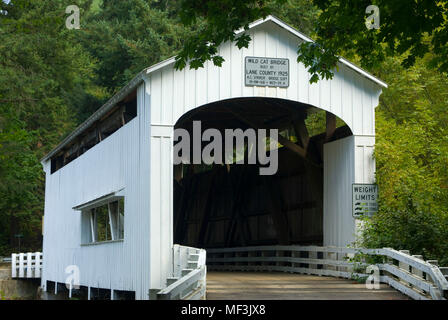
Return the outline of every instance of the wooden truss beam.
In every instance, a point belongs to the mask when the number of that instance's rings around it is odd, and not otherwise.
[[[211,213],[211,207],[213,195],[214,186],[217,178],[220,167],[215,167],[212,174],[210,178],[209,184],[206,190],[206,194],[203,196],[203,200],[202,211],[199,215],[200,219],[199,227],[200,226],[198,237],[196,242],[201,248],[204,244],[204,241],[207,230],[209,224],[209,220]]]
[[[326,142],[330,140],[333,136],[335,132],[336,128],[336,116],[333,114],[329,112],[326,112],[326,135],[325,140]]]
[[[293,121],[293,125],[295,132],[301,143],[304,150],[307,150],[309,143],[310,139],[308,131],[305,123],[305,119],[301,118],[301,119]]]
[[[311,163],[316,166],[320,166],[319,164],[315,163],[309,159],[307,157],[307,151],[302,147],[294,143],[288,139],[284,137],[279,134],[278,137],[278,142],[280,143],[293,152]],[[244,116],[237,112],[231,109],[229,109],[230,112],[235,115],[236,118],[248,126],[253,128],[256,129],[273,129],[254,122],[245,118]]]
[[[236,184],[234,188],[232,188],[234,192],[232,197],[233,201],[231,213],[231,217],[229,223],[226,233],[226,237],[225,242],[226,246],[230,245],[233,238],[234,233],[238,223],[238,215],[241,208],[241,205],[244,200],[246,186],[248,177],[247,173],[248,169],[244,168],[238,178]],[[242,241],[245,242],[245,235],[242,231]]]
[[[282,209],[282,205],[283,201],[279,186],[277,181],[269,181],[272,177],[265,176],[263,180],[266,188],[267,193],[270,197],[269,201],[270,207],[271,216],[274,222],[275,227],[279,244],[283,244],[286,245],[290,243],[290,234],[288,224],[288,220],[286,214]]]

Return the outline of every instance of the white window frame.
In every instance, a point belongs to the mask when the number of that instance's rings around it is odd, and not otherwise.
[[[125,219],[124,221],[125,209],[125,197],[122,189],[120,190],[106,195],[79,205],[73,207],[73,209],[81,212],[82,216],[81,223],[83,223],[83,219],[87,219],[81,227],[81,244],[84,245],[105,243],[115,241],[124,241],[124,227]],[[111,240],[99,241],[96,240],[97,232],[97,215],[94,209],[107,205],[108,211],[108,225],[111,237]],[[117,208],[115,213],[111,211],[111,204],[117,201]],[[122,225],[115,225],[121,221],[120,216],[123,216]],[[83,233],[88,233],[88,237]],[[120,204],[122,200],[123,205]],[[89,238],[89,241],[85,240]]]

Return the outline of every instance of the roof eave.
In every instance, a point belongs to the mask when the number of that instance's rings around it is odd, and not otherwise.
[[[81,133],[88,127],[104,115],[111,109],[121,100],[134,90],[143,80],[146,68],[136,76],[127,84],[122,88],[111,98],[102,106],[96,111],[85,121],[80,125],[65,138],[51,151],[41,159],[41,163],[45,162],[62,150],[64,146],[65,146],[71,142]]]

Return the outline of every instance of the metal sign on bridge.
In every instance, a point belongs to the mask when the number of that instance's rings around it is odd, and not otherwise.
[[[252,57],[251,57],[245,57],[245,86],[258,86],[281,87],[289,87],[289,59],[281,58]]]
[[[353,216],[356,217],[367,216],[371,216],[378,211],[378,205],[377,201],[378,197],[378,186],[375,184],[352,184],[352,198]]]

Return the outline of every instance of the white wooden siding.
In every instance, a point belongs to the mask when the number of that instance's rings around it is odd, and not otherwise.
[[[138,109],[139,115],[106,139],[89,150],[81,156],[52,174],[50,174],[50,161],[45,164],[46,178],[45,218],[43,250],[44,260],[42,279],[42,285],[46,285],[46,280],[64,283],[69,274],[65,274],[65,268],[70,265],[77,265],[80,270],[80,284],[86,286],[136,291],[137,299],[144,299],[149,287],[149,195],[148,191],[149,179],[149,129],[148,108],[142,108],[143,86],[138,89]],[[75,206],[97,198],[124,188],[125,202],[125,236],[124,241],[81,246],[81,212],[71,209]]]
[[[351,136],[328,143],[324,145],[324,217],[323,227],[324,239],[323,246],[346,246],[352,244],[359,232],[362,225],[359,219],[355,219],[352,214],[352,183],[375,183],[375,162],[373,158],[373,151],[375,140],[373,136]]]
[[[150,215],[151,219],[148,239],[150,242],[151,288],[156,289],[162,289],[166,285],[165,281],[172,271],[172,258],[171,254],[173,242],[173,197],[172,190],[173,172],[172,149],[173,143],[171,134],[173,128],[162,126],[152,126],[150,142],[151,158],[150,163],[146,164],[150,167],[151,176],[150,183]]]
[[[345,246],[349,244],[354,240],[355,224],[351,208],[351,189],[354,182],[354,167],[355,163],[354,150],[354,137],[350,136],[345,138],[328,143],[324,145],[324,203],[323,232],[324,237],[323,242],[324,246],[332,245],[339,246]]]
[[[247,49],[240,50],[236,47],[227,43],[221,46],[219,52],[226,59],[221,68],[215,67],[212,62],[207,62],[204,68],[191,71],[188,67],[181,71],[173,71],[173,64],[169,64],[162,68],[151,72],[147,75],[151,90],[151,125],[174,125],[179,118],[188,111],[205,104],[232,98],[245,97],[275,97],[297,101],[315,106],[333,113],[345,121],[355,135],[374,135],[374,109],[377,105],[381,89],[377,84],[358,73],[344,64],[339,63],[339,69],[332,80],[323,80],[315,84],[309,85],[309,75],[304,66],[296,62],[298,44],[303,41],[271,21],[269,21],[248,31],[253,40]],[[281,58],[290,58],[290,84],[289,88],[248,87],[244,86],[244,60],[245,56],[255,56]]]
[[[147,83],[151,93],[151,131],[158,131],[160,126],[166,128],[164,138],[151,136],[152,145],[151,150],[157,154],[151,157],[151,162],[160,161],[160,152],[172,152],[167,149],[161,150],[161,139],[170,139],[172,146],[172,131],[177,120],[188,111],[205,104],[227,99],[242,97],[274,97],[292,100],[312,105],[331,112],[342,119],[351,129],[354,135],[371,137],[375,134],[374,113],[381,90],[380,86],[341,62],[333,79],[320,81],[316,84],[309,85],[309,74],[303,64],[296,63],[298,45],[302,40],[274,23],[270,21],[248,30],[252,40],[247,49],[239,50],[233,45],[226,43],[218,50],[225,60],[222,67],[218,68],[209,62],[202,69],[194,70],[173,71],[173,64],[168,64],[163,68],[153,71],[147,75]],[[373,149],[372,145],[354,149],[354,136],[340,142],[335,142],[336,147],[327,146],[325,160],[327,173],[325,185],[327,219],[325,228],[327,245],[346,245],[354,239],[355,223],[351,215],[351,183],[356,182],[372,181],[372,170],[368,160]],[[290,84],[289,88],[245,87],[244,82],[244,59],[247,56],[290,58]],[[158,167],[151,170],[158,178],[152,181],[152,190],[166,190],[166,193],[150,193],[161,203],[171,203],[172,189],[170,171],[161,176],[162,172]],[[164,217],[171,217],[172,205],[159,214]],[[368,178],[358,178],[360,172],[368,172]],[[159,205],[154,204],[154,210],[161,210]],[[347,149],[347,153],[343,153],[339,147]],[[330,212],[335,213],[328,221]],[[353,175],[356,166],[356,180]]]

